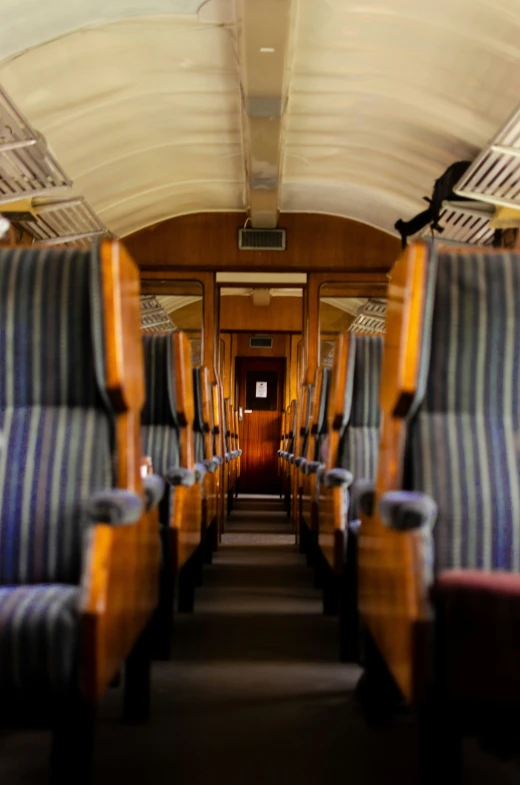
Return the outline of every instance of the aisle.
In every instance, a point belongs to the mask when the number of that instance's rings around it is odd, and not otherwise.
[[[213,566],[206,568],[204,585],[197,593],[196,614],[177,618],[173,661],[153,664],[152,717],[145,727],[125,727],[121,721],[121,690],[111,690],[100,710],[93,785],[285,785],[377,785],[387,781],[415,785],[415,728],[409,719],[401,718],[390,728],[375,731],[366,727],[352,693],[360,669],[337,663],[336,620],[322,617],[319,593],[312,588],[311,573],[297,549],[278,498],[243,498],[237,503]],[[49,734],[20,732],[0,738],[0,783],[7,785],[45,785],[49,748]],[[518,770],[487,758],[472,744],[467,760],[467,783],[503,785],[518,783]]]
[[[204,586],[197,592],[197,608],[194,616],[178,617],[174,661],[155,668],[152,724],[134,742],[121,749],[119,728],[102,735],[98,745],[100,783],[107,785],[123,771],[122,782],[132,778],[132,758],[142,767],[147,760],[153,772],[148,781],[157,785],[272,785],[277,784],[314,785],[351,782],[381,785],[391,767],[402,781],[412,782],[413,763],[406,754],[411,728],[394,728],[391,733],[373,734],[361,720],[352,693],[360,669],[337,663],[336,620],[322,617],[319,593],[312,588],[311,573],[295,546],[287,518],[277,498],[252,498],[238,500],[212,568],[206,569]],[[107,772],[107,754],[113,755]]]

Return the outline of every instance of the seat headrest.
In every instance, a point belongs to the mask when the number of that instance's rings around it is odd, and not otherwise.
[[[418,389],[412,412],[420,405],[422,409],[433,412],[462,412],[468,414],[483,414],[500,417],[513,416],[517,422],[520,417],[520,397],[518,393],[520,381],[520,253],[432,253],[427,272],[425,312],[421,348]]]
[[[173,427],[178,427],[174,377],[175,370],[174,357],[174,347],[173,332],[143,335],[143,344],[145,371],[145,383],[146,397],[141,419],[143,425],[169,425]]]
[[[105,390],[104,320],[99,246],[96,242],[91,250],[6,249],[0,252],[0,407],[58,406],[77,407],[108,406]]]
[[[352,385],[352,400],[349,423],[350,427],[380,427],[380,406],[379,399],[383,346],[384,342],[382,336],[365,336],[357,335],[355,339],[355,346]]]

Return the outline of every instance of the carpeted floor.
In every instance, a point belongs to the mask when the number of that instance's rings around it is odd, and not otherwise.
[[[279,499],[246,497],[237,502],[214,564],[206,568],[203,588],[198,590],[195,615],[177,617],[173,661],[154,664],[152,718],[144,728],[125,727],[121,721],[121,690],[112,690],[101,707],[96,745],[94,785],[145,785],[310,785],[331,784],[380,785],[384,782],[416,785],[415,732],[413,721],[402,716],[391,727],[379,730],[369,729],[360,714],[352,692],[360,670],[337,663],[336,620],[322,617],[319,593],[312,588],[311,574],[296,549]],[[15,732],[0,737],[0,785],[45,785],[49,749],[49,734]],[[496,761],[468,742],[465,757],[465,782],[472,785],[519,785],[519,766]]]

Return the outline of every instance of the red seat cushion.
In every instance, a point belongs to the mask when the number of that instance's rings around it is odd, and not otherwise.
[[[520,574],[494,571],[466,570],[446,570],[437,575],[433,590],[432,597],[436,613],[436,677],[444,695],[455,700],[483,702],[494,704],[515,704],[520,702]]]

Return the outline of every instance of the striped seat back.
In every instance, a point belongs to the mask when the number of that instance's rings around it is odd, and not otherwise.
[[[351,472],[355,480],[373,480],[376,474],[381,422],[379,398],[383,349],[383,338],[379,336],[356,336],[350,342],[350,349],[349,353],[353,360],[350,376],[349,396],[346,396],[346,406],[350,406],[343,432],[340,438],[338,453],[338,465]],[[358,514],[353,497],[348,516],[354,520]]]
[[[289,437],[287,450],[290,454],[294,454],[295,449],[297,428],[298,420],[298,402],[296,399],[292,399],[290,407],[289,435]]]
[[[205,437],[204,439],[205,428],[202,393],[202,368],[198,367],[193,369],[193,378],[194,406],[195,416],[193,425],[194,431],[194,453],[196,462],[201,462],[206,458],[212,457],[205,455]]]
[[[309,427],[312,392],[312,385],[307,383],[302,387],[300,421],[301,425],[300,432],[300,448],[299,452],[300,456],[306,456],[309,436]]]
[[[434,532],[436,568],[490,568],[519,571],[520,567],[520,255],[513,253],[480,253],[471,254],[433,254],[428,267],[425,309],[418,391],[408,425],[404,487],[424,491],[437,501],[439,512]]]
[[[144,454],[151,458],[154,472],[163,476],[169,468],[180,466],[179,428],[177,418],[174,377],[174,349],[173,332],[149,334],[143,336],[143,349],[144,353],[146,398],[141,417],[141,431]]]
[[[315,434],[314,453],[311,460],[318,461],[322,461],[322,446],[327,438],[328,428],[327,416],[329,391],[331,376],[331,368],[323,368],[321,380],[321,388],[318,392],[319,398],[312,428],[312,432]]]
[[[82,552],[83,526],[81,503],[92,491],[113,486],[112,460],[113,417],[105,391],[104,332],[99,250],[97,244],[92,252],[20,249],[0,251],[0,429],[2,436],[0,455],[0,584],[77,583],[80,577]]]

